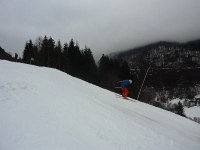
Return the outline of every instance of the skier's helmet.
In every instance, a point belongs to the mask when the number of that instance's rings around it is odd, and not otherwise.
[[[132,80],[129,80],[130,84],[132,83]]]

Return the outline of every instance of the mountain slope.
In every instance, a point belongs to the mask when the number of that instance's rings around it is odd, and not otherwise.
[[[174,68],[185,67],[198,67],[200,64],[200,54],[199,56],[200,50],[200,40],[195,40],[197,41],[191,41],[186,43],[168,42],[163,41],[161,42],[154,43],[141,47],[140,47],[126,51],[122,51],[118,53],[112,53],[108,56],[122,61],[126,60],[129,64],[131,69],[138,68],[145,68],[151,65],[151,66],[156,67],[170,67]]]
[[[200,149],[200,125],[187,119],[155,107],[139,102],[136,103],[119,98],[113,93],[73,77],[54,69],[33,66],[24,64],[14,63],[6,61],[0,61],[0,136],[0,149],[5,150],[23,150],[27,149],[32,150],[39,149],[43,150],[66,149],[114,149],[152,149],[156,150],[183,149]]]
[[[144,78],[146,74],[147,69],[151,66],[145,80],[142,91],[141,95],[140,100],[145,101],[145,97],[153,97],[148,100],[153,102],[155,98],[165,103],[167,99],[172,99],[173,97],[182,98],[186,98],[192,100],[195,95],[199,94],[197,88],[200,84],[200,40],[191,41],[186,43],[168,42],[160,42],[154,43],[141,47],[140,47],[126,51],[122,51],[118,53],[110,54],[108,57],[118,59],[121,63],[125,60],[128,64],[132,75],[136,84],[137,82],[136,88],[139,90]],[[164,96],[160,93],[165,93]]]

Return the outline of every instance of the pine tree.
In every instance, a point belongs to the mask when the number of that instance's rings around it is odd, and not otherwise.
[[[48,52],[47,59],[48,57],[47,61],[48,67],[55,67],[56,65],[56,63],[54,59],[55,53],[54,49],[55,47],[55,42],[52,38],[51,36],[48,41]]]
[[[119,81],[118,75],[117,73],[119,69],[117,64],[119,64],[115,61],[114,61],[107,56],[103,56],[105,55],[103,54],[100,60],[99,65],[99,70],[100,82],[100,86],[109,90],[114,91],[115,91],[114,84],[118,81]]]
[[[63,47],[62,61],[62,65],[63,66],[62,69],[63,67],[63,71],[68,73],[69,64],[68,51],[68,45],[66,42]]]
[[[124,61],[120,69],[120,79],[122,80],[126,79],[130,79],[130,70],[127,62],[125,61]]]
[[[37,47],[38,51],[41,51],[43,39],[42,37],[38,36],[35,41],[34,44],[35,47]]]
[[[177,107],[176,105],[175,109],[176,113],[181,116],[185,117],[184,107],[183,106],[179,100]]]
[[[34,48],[36,52],[36,54],[38,55],[34,56],[35,60],[35,63],[39,66],[43,65],[42,64],[42,56],[40,52],[41,52],[43,39],[41,38],[43,37],[38,36],[40,37],[37,37],[34,44]]]
[[[47,68],[48,64],[47,66],[48,62],[47,64],[48,60],[47,57],[48,59],[48,38],[45,36],[42,42],[42,44],[40,52],[39,51],[41,58],[41,64],[42,66],[46,66]]]
[[[68,71],[70,75],[77,77],[79,76],[79,71],[80,73],[82,59],[81,57],[81,53],[77,42],[75,46],[74,42],[72,38],[69,44],[68,53],[68,62],[69,64]]]
[[[25,47],[23,53],[22,60],[24,63],[28,63],[28,60],[29,56],[27,55],[29,55],[28,42],[26,42]]]
[[[61,65],[62,53],[62,48],[60,40],[56,43],[58,44],[55,46],[54,54],[54,58],[55,68],[59,69],[60,70],[61,69]]]
[[[33,56],[33,45],[32,40],[29,40],[29,42],[26,42],[25,48],[23,52],[23,58],[22,59],[24,63],[30,63],[31,56],[32,58]]]
[[[92,52],[90,49],[85,46],[85,48],[83,52],[82,51],[83,59],[83,79],[88,82],[92,83],[96,83],[97,77],[97,68],[93,57]]]

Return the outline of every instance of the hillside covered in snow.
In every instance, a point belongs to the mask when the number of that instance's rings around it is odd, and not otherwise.
[[[130,101],[120,98],[114,93],[83,81],[55,69],[40,67],[24,64],[0,60],[0,149],[3,150],[83,150],[132,150],[136,149],[161,150],[200,150],[200,125],[188,119],[175,114],[138,101]]]

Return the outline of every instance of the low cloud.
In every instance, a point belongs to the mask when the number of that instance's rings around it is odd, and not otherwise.
[[[48,0],[50,1],[38,0],[33,1],[21,0],[20,2],[13,0],[0,0],[0,18],[1,22],[0,27],[0,46],[8,52],[15,53],[22,55],[26,41],[30,39],[34,42],[37,37],[46,35],[51,37],[56,41],[61,40],[63,45],[66,41],[68,44],[72,37],[74,40],[79,42],[80,47],[82,48],[86,45],[91,48],[95,59],[98,60],[103,53],[107,54],[136,47],[153,42],[156,42],[161,40],[183,42],[200,38],[200,1],[198,0],[187,1],[177,0],[151,0],[147,1],[143,0],[103,0],[99,1],[95,0],[56,0]]]

